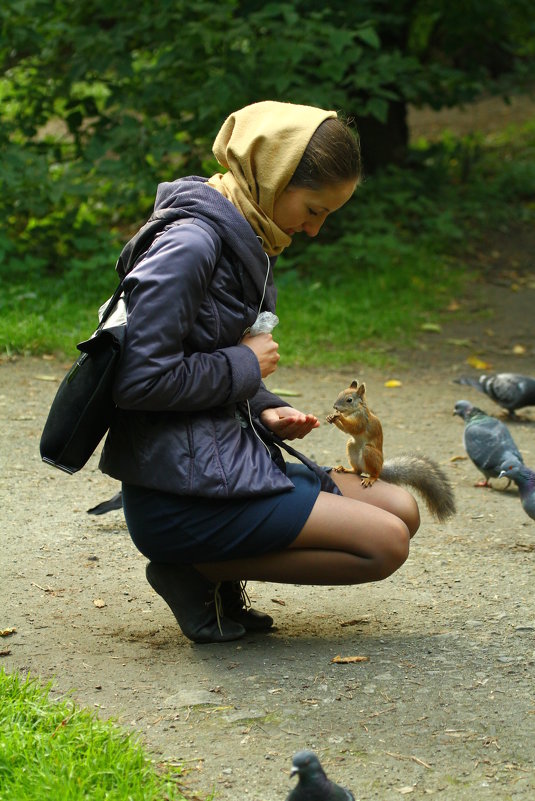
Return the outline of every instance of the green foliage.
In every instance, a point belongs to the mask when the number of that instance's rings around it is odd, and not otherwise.
[[[47,261],[47,270],[61,272],[65,263],[105,251],[116,234],[143,220],[149,213],[156,183],[184,174],[203,171],[216,130],[230,111],[264,97],[333,107],[356,116],[357,120],[373,117],[385,122],[391,103],[449,105],[470,99],[482,91],[505,90],[532,68],[535,12],[528,0],[453,3],[424,0],[414,3],[369,0],[352,4],[334,0],[327,6],[318,2],[260,2],[256,0],[201,0],[195,4],[165,0],[156,9],[152,0],[142,0],[134,6],[126,0],[76,3],[71,0],[15,0],[0,7],[0,63],[3,67],[0,92],[3,113],[0,134],[4,165],[0,203],[1,218],[21,260],[30,250]]]
[[[529,0],[469,0],[460,4],[442,0],[345,2],[234,0],[201,0],[194,4],[173,0],[108,3],[103,0],[13,0],[0,6],[0,63],[3,68],[0,80],[2,173],[0,199],[0,335],[6,349],[61,348],[61,342],[87,335],[88,312],[112,292],[115,281],[111,268],[123,242],[150,214],[156,183],[192,173],[208,174],[218,168],[209,152],[216,132],[229,111],[264,98],[321,105],[355,116],[359,125],[371,118],[394,125],[390,115],[393,105],[428,103],[436,107],[467,101],[482,92],[505,91],[533,72],[535,11]],[[362,206],[352,214],[341,213],[331,236],[350,229],[363,234],[343,236],[328,265],[344,265],[347,251],[358,258],[359,270],[387,259],[399,248],[374,246],[388,234],[391,242],[421,230],[420,217],[436,216],[439,236],[460,237],[451,209],[419,194],[418,182],[434,182],[436,173],[451,176],[453,158],[447,151],[460,145],[446,142],[441,147],[412,154],[414,177],[407,173],[405,187],[390,174],[372,177],[376,190],[360,190],[370,209],[363,226]],[[463,187],[480,156],[480,144],[459,150],[458,182]],[[404,203],[407,210],[401,230],[381,227]],[[307,250],[309,264],[324,265],[327,251]],[[512,185],[524,181],[529,194],[530,173],[518,170]]]
[[[103,723],[91,713],[67,701],[53,702],[49,697],[51,686],[42,687],[33,680],[7,674],[2,670],[0,674],[0,792],[3,801],[41,801],[46,798],[58,801],[79,801],[90,798],[94,801],[185,801],[176,784],[180,771],[158,773],[137,742],[109,721]]]

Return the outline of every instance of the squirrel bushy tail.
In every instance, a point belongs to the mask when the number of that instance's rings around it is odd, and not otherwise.
[[[409,454],[404,454],[384,461],[380,476],[381,480],[398,485],[409,485],[421,494],[429,510],[441,523],[454,515],[456,510],[453,489],[444,471],[435,461],[426,456]]]

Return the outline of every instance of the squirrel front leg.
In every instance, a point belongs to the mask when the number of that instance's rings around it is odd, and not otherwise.
[[[345,431],[345,424],[342,416],[339,412],[335,412],[330,414],[326,417],[326,422],[331,424],[334,423],[340,430]]]
[[[326,422],[331,424],[334,423],[340,430],[345,432],[346,430],[344,419],[342,415],[338,412],[334,412],[326,417]],[[331,469],[335,472],[353,473],[356,472],[354,468],[350,469],[347,468],[342,465],[339,465]]]

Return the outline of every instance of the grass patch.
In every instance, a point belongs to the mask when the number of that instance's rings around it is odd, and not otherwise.
[[[415,332],[421,325],[434,319],[461,287],[461,275],[452,270],[446,259],[430,254],[421,254],[424,263],[418,264],[416,252],[411,260],[397,266],[396,271],[386,276],[368,267],[332,279],[300,280],[292,276],[279,282],[278,313],[282,323],[275,333],[280,345],[283,362],[299,365],[342,367],[353,363],[382,367],[392,363],[396,346],[410,345]],[[434,291],[428,291],[426,286],[432,286]]]
[[[159,772],[132,735],[123,733],[112,721],[101,722],[92,712],[78,708],[70,701],[51,701],[49,697],[51,686],[42,687],[34,680],[0,671],[0,796],[3,801],[79,801],[90,798],[95,801],[186,801],[177,785],[181,774],[178,768]]]

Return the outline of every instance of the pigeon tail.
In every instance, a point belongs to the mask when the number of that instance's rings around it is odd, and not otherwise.
[[[123,504],[121,490],[111,498],[98,504],[95,506],[87,510],[87,514],[99,515],[104,514],[110,511],[122,508]]]
[[[479,392],[484,393],[484,389],[479,380],[474,378],[471,378],[466,376],[462,376],[454,380],[454,383],[471,386],[478,390]]]

